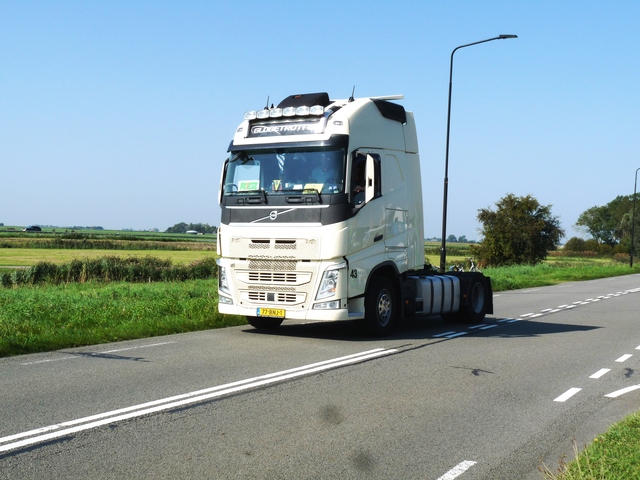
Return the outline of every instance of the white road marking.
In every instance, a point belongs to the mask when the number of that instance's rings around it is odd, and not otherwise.
[[[621,363],[624,362],[633,356],[632,354],[626,354],[616,359],[616,363],[617,362]]]
[[[464,332],[460,332],[454,333],[450,335],[449,335],[445,338],[450,338],[448,339],[455,338],[461,336],[466,335],[469,333],[465,331]]]
[[[433,335],[434,338],[446,337],[457,332],[453,331],[448,331],[450,332],[440,333],[442,334]]]
[[[457,465],[452,469],[437,479],[438,480],[452,480],[456,478],[473,466],[478,462],[472,461],[463,461]]]
[[[581,388],[572,388],[560,396],[554,399],[555,402],[564,402],[582,390]]]
[[[598,379],[600,378],[611,370],[606,368],[603,368],[601,369],[589,377],[589,378],[594,379]]]
[[[497,327],[499,326],[497,324],[493,324],[491,325],[487,325],[480,328],[480,330],[486,330]]]
[[[0,452],[8,451],[49,440],[69,435],[77,432],[128,419],[175,408],[230,394],[303,376],[395,353],[397,349],[377,349],[363,352],[274,373],[264,375],[158,400],[74,420],[48,426],[0,438]]]
[[[634,385],[636,386],[627,387],[613,392],[609,394],[605,395],[605,397],[611,398],[615,398],[622,395],[638,389],[640,389],[640,385]]]

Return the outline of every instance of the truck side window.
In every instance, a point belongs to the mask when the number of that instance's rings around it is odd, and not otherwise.
[[[381,178],[380,156],[377,154],[367,154],[358,151],[354,153],[351,183],[351,200],[354,207],[358,207],[364,204],[367,198],[366,193],[368,189],[372,193],[371,198],[376,198],[381,196]],[[374,162],[367,162],[367,157],[371,157]],[[367,168],[373,169],[369,172]]]
[[[356,152],[353,165],[351,187],[352,202],[355,207],[364,203],[365,197],[366,175],[366,155],[359,152]]]

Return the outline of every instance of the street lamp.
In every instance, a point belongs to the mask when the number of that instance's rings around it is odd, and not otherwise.
[[[449,94],[448,97],[448,112],[447,121],[446,144],[445,170],[444,183],[443,214],[441,251],[440,264],[440,269],[443,273],[445,270],[446,252],[446,230],[447,208],[448,184],[449,143],[450,125],[451,109],[452,80],[453,64],[453,58],[456,51],[462,48],[471,46],[496,40],[505,39],[517,38],[517,35],[502,34],[496,37],[456,47],[451,53],[450,66]]]
[[[632,218],[631,235],[630,258],[630,267],[633,267],[634,243],[635,218],[636,191],[637,183],[637,176],[639,168],[637,168],[635,174],[634,192],[633,201],[633,209]]]

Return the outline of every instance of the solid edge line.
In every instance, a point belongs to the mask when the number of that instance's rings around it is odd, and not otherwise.
[[[622,395],[638,389],[640,389],[640,385],[634,385],[636,386],[627,387],[613,392],[606,395],[604,396],[610,398],[615,398]]]
[[[45,441],[111,423],[170,409],[197,402],[294,378],[390,354],[397,353],[396,349],[385,350],[380,348],[373,350],[283,371],[215,387],[142,404],[84,418],[0,438],[0,443],[49,431],[50,433],[30,438],[20,441],[0,446],[0,452],[6,451]],[[71,426],[79,425],[65,430],[58,430],[64,426]],[[97,419],[102,419],[89,423],[85,423]]]

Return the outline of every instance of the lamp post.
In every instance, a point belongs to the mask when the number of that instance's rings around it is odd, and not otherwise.
[[[631,233],[630,259],[630,267],[633,268],[634,245],[634,241],[635,219],[635,212],[636,196],[637,178],[638,172],[640,168],[637,168],[635,174],[634,190],[633,201],[632,220]]]
[[[445,166],[444,187],[443,210],[442,237],[440,263],[440,271],[445,272],[446,250],[446,231],[447,209],[448,187],[448,174],[449,152],[450,121],[451,113],[452,80],[453,66],[453,60],[455,52],[460,49],[471,46],[496,40],[505,39],[517,38],[517,35],[502,34],[496,37],[459,46],[452,51],[450,61],[450,77],[449,82],[448,107],[446,141]]]

